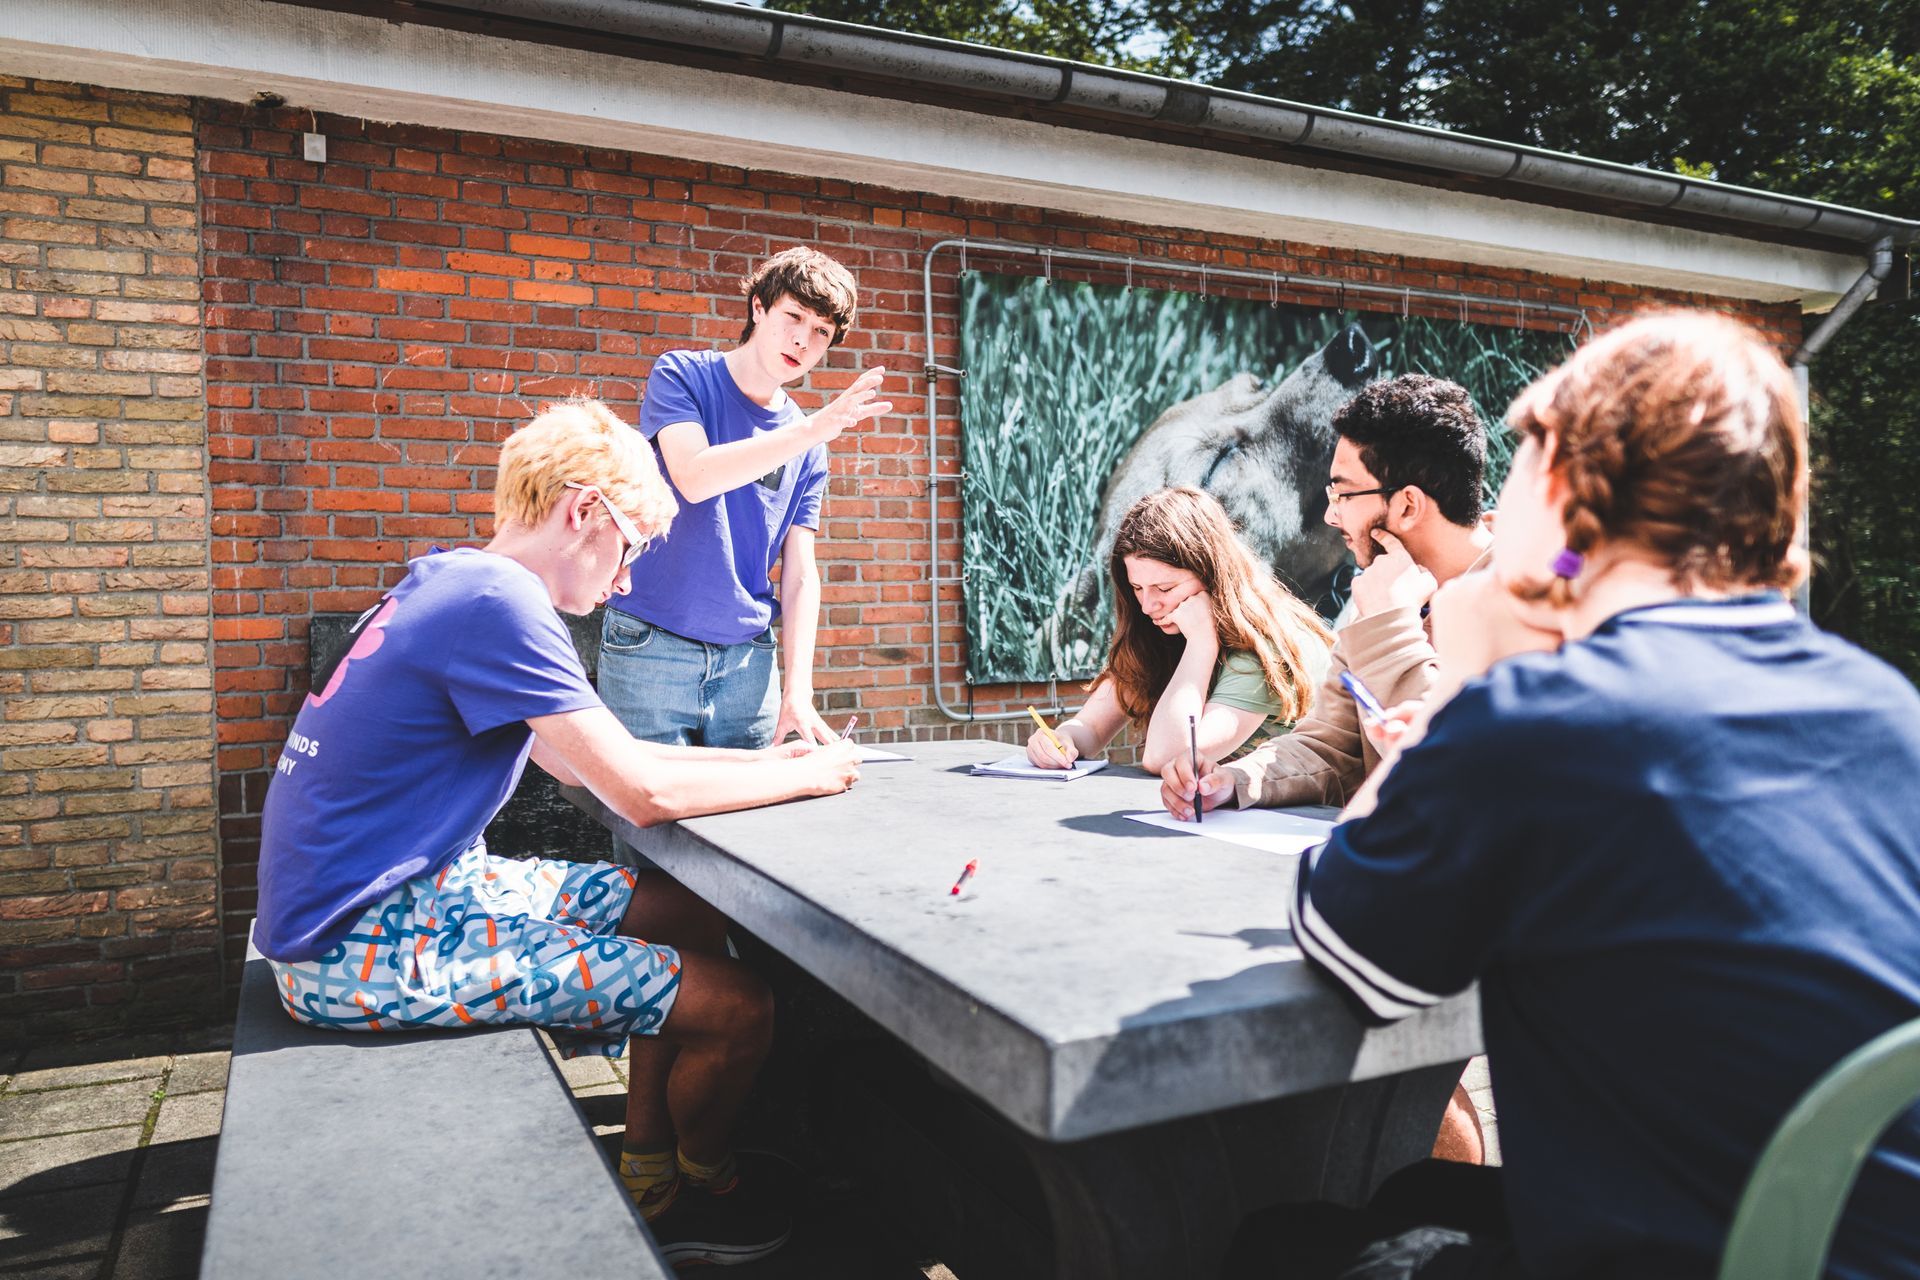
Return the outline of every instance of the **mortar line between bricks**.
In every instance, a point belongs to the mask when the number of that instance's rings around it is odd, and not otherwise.
[[[159,1114],[167,1097],[166,1087],[173,1071],[175,1056],[169,1056],[147,1115],[132,1159],[100,1273],[104,1277],[110,1277],[117,1266],[152,1135],[156,1128]]]

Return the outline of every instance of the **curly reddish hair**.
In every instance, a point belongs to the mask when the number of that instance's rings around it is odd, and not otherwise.
[[[1509,411],[1508,424],[1546,450],[1548,466],[1568,487],[1564,524],[1567,548],[1588,556],[1604,544],[1623,544],[1670,566],[1676,583],[1712,590],[1796,586],[1806,574],[1808,558],[1798,539],[1808,484],[1804,425],[1793,378],[1775,351],[1742,324],[1704,312],[1662,312],[1635,319],[1592,340],[1522,393]],[[1572,600],[1572,582],[1556,578],[1522,587],[1520,594],[1564,606]]]

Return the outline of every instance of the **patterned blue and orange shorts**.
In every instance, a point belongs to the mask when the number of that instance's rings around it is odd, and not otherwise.
[[[676,949],[616,935],[635,887],[635,872],[615,865],[494,857],[478,842],[436,875],[408,881],[365,909],[343,941],[314,961],[272,962],[282,1003],[297,1021],[330,1029],[367,1031],[462,1027],[480,1024],[535,1024],[549,1029],[567,1057],[587,1050],[617,1057],[627,1036],[658,1031],[678,994],[681,966]]]

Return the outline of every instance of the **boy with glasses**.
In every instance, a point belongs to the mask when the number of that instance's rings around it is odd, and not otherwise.
[[[1332,421],[1338,437],[1330,469],[1325,520],[1340,531],[1361,570],[1353,582],[1349,619],[1337,635],[1331,668],[1311,710],[1292,731],[1226,767],[1202,759],[1198,794],[1208,810],[1228,802],[1241,806],[1345,805],[1380,759],[1339,676],[1350,670],[1387,706],[1422,699],[1432,682],[1436,659],[1425,622],[1425,606],[1437,587],[1479,563],[1491,545],[1491,533],[1481,518],[1487,433],[1467,392],[1456,384],[1417,373],[1370,384],[1338,411]],[[1191,820],[1196,787],[1194,770],[1182,756],[1163,772],[1162,800],[1170,813]]]
[[[507,1023],[545,1025],[566,1043],[614,1054],[632,1036],[624,1176],[666,1255],[676,1261],[743,1261],[775,1250],[787,1235],[786,1219],[738,1189],[727,1134],[771,1041],[771,999],[761,979],[727,955],[705,905],[663,874],[604,865],[491,856],[480,833],[515,788],[529,758],[567,785],[584,786],[637,825],[840,792],[859,776],[850,746],[728,751],[637,742],[605,707],[588,681],[559,612],[584,616],[627,584],[631,564],[671,520],[675,506],[643,441],[603,405],[582,399],[546,411],[502,446],[495,491],[496,535],[487,545],[425,556],[356,626],[350,648],[303,703],[265,801],[256,943],[273,966],[287,1012],[310,1025],[365,1032]]]

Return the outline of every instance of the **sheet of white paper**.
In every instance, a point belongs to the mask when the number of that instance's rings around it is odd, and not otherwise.
[[[910,756],[861,744],[856,744],[858,754],[857,758],[859,763],[872,763],[911,760]]]
[[[1325,840],[1335,824],[1331,822],[1272,810],[1219,809],[1208,812],[1200,824],[1178,820],[1164,810],[1123,815],[1135,821],[1188,835],[1200,835],[1274,853],[1302,853]]]
[[[1107,767],[1107,760],[1098,758],[1076,760],[1071,770],[1041,768],[1032,764],[1023,752],[991,762],[975,764],[972,770],[975,775],[1017,778],[1058,782],[1070,781]]]

